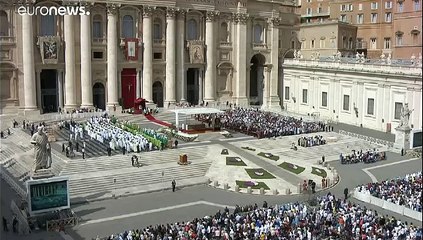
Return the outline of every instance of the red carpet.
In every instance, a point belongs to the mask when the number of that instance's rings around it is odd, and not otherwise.
[[[171,124],[157,119],[155,118],[150,114],[146,115],[145,116],[148,120],[163,126],[166,127],[170,127],[171,125]]]

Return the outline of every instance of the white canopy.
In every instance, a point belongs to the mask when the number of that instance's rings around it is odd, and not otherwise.
[[[224,112],[218,109],[212,108],[180,108],[182,109],[169,110],[176,113],[177,114],[191,115],[202,114],[208,114],[219,113]]]
[[[170,110],[170,111],[175,113],[175,117],[176,125],[179,129],[179,116],[180,114],[187,115],[206,114],[211,114],[224,112],[220,110],[213,108],[182,108],[180,109]]]

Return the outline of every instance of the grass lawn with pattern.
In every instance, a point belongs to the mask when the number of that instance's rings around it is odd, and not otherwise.
[[[306,168],[287,162],[283,162],[282,164],[278,165],[280,167],[286,170],[298,175],[298,174],[302,173],[305,169]]]

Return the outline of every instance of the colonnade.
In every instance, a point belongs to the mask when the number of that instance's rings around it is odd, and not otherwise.
[[[65,15],[64,20],[65,60],[64,82],[65,96],[59,96],[59,102],[63,101],[65,109],[73,109],[77,107],[75,56],[75,18],[80,17],[81,25],[80,33],[81,45],[81,108],[93,108],[91,48],[91,27],[89,15],[75,16]],[[166,15],[166,77],[165,106],[173,104],[177,101],[186,101],[186,71],[185,66],[186,56],[185,47],[185,16],[187,11],[174,8],[167,8]],[[234,47],[235,55],[235,64],[234,79],[236,83],[233,92],[233,100],[238,105],[248,105],[247,80],[247,74],[250,66],[247,60],[247,22],[249,15],[245,13],[234,13],[233,18],[236,28],[236,34]],[[107,7],[107,105],[109,109],[118,106],[118,48],[118,6],[110,3]],[[142,24],[143,33],[142,37],[143,47],[142,70],[137,72],[137,97],[141,96],[151,102],[153,95],[152,87],[153,83],[153,15],[156,7],[144,6],[142,10],[143,19]],[[201,97],[206,102],[216,102],[217,50],[215,34],[217,29],[216,19],[219,15],[219,11],[207,11],[205,29],[206,61],[204,78],[201,82]],[[23,15],[23,51],[25,110],[37,109],[36,99],[34,68],[34,49],[32,16]],[[278,31],[273,34],[271,45],[276,46],[276,50],[272,50],[272,61],[278,61]],[[268,89],[272,98],[277,96],[277,86],[270,84]],[[277,83],[277,69],[265,78],[275,78]],[[143,85],[140,91],[138,84]],[[142,84],[139,79],[142,74]]]

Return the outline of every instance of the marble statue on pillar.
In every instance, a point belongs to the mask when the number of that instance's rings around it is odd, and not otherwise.
[[[409,120],[411,113],[415,110],[410,110],[408,106],[408,102],[407,104],[406,102],[401,110],[401,115],[399,127],[408,128],[410,128],[409,124]]]
[[[32,136],[31,140],[31,144],[35,145],[34,146],[34,151],[35,157],[34,161],[33,170],[34,173],[41,169],[47,169],[51,167],[51,149],[48,137],[44,131],[44,127],[39,127],[37,132]]]
[[[395,135],[395,139],[394,148],[395,148],[402,151],[410,149],[410,137],[411,127],[409,126],[409,122],[410,116],[413,110],[410,110],[407,103],[406,102],[401,110],[401,116],[399,126],[394,130],[396,130]]]

